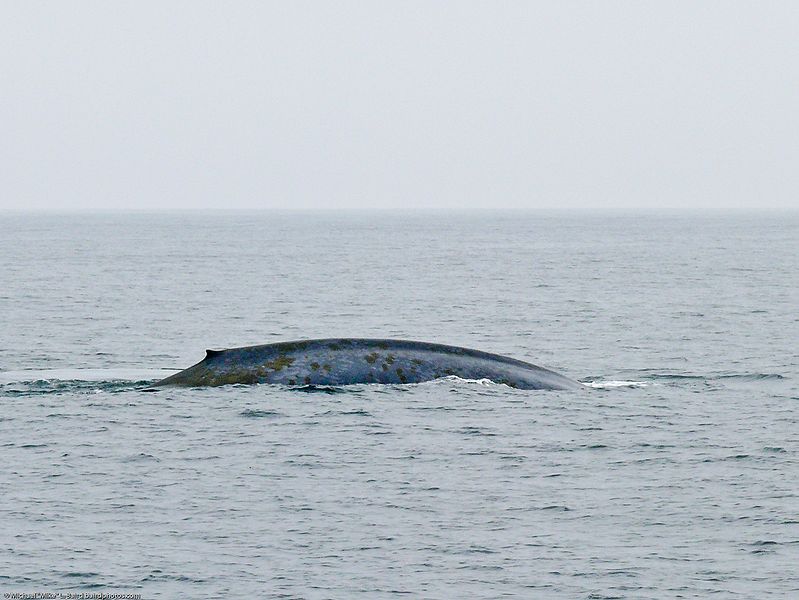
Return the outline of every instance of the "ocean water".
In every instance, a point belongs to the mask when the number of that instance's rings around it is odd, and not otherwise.
[[[799,215],[605,215],[378,212],[374,213],[0,214],[0,593],[131,593],[146,598],[187,598],[798,598],[799,587]],[[359,386],[311,391],[264,386],[142,391],[146,384],[202,359],[204,350],[295,339],[338,336],[407,338],[475,347],[545,365],[588,384],[582,392],[521,391],[490,383],[449,379],[407,386]]]

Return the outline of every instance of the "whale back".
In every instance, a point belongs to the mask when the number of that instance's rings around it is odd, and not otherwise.
[[[207,350],[205,358],[201,362],[155,384],[192,386],[221,385],[236,383],[271,383],[287,385],[346,385],[364,383],[404,384],[421,382],[454,375],[465,379],[486,379],[524,389],[577,389],[582,385],[555,372],[521,360],[468,348],[408,340],[353,338],[331,338],[276,343],[220,350]]]

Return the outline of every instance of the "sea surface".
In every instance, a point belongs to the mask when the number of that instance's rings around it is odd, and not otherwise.
[[[529,599],[799,598],[799,215],[319,212],[315,213],[0,214],[0,593],[139,593],[142,598]],[[516,357],[560,371],[588,385],[579,392],[520,391],[488,382],[447,379],[416,385],[365,385],[315,390],[260,386],[144,391],[148,383],[201,360],[205,349],[337,336],[404,338],[466,346]]]

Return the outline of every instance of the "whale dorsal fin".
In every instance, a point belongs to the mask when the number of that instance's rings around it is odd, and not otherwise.
[[[220,350],[206,349],[206,359],[211,358],[217,355],[222,353],[222,351]]]

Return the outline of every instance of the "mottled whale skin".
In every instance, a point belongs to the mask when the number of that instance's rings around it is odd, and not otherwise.
[[[334,386],[370,383],[393,384],[417,383],[454,375],[464,379],[486,379],[520,389],[566,390],[583,388],[582,384],[550,370],[519,360],[471,349],[423,342],[386,339],[335,338],[277,343],[221,350],[209,350],[202,361],[154,384],[158,386],[211,386],[265,383],[292,386]]]

